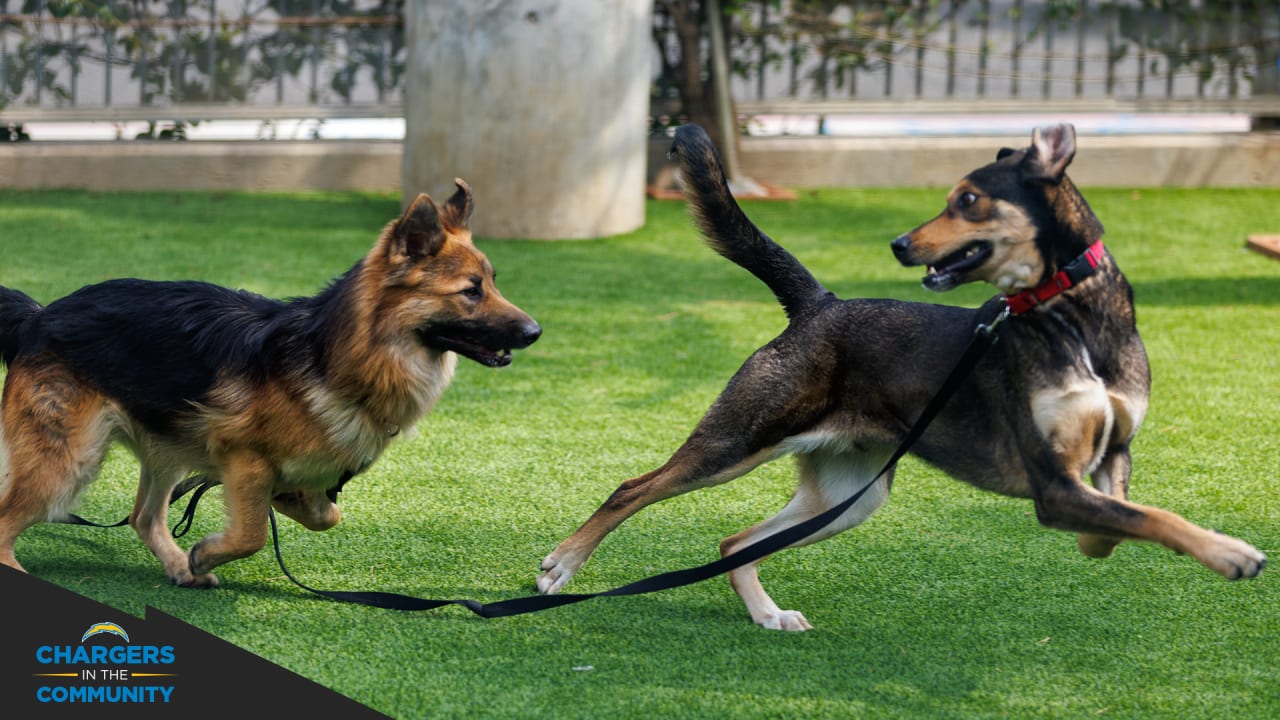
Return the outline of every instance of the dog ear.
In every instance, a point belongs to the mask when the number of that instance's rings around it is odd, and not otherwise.
[[[1006,147],[1002,147],[1004,148],[999,149],[996,157],[997,161],[1001,160],[1019,151],[1015,149]]]
[[[1026,179],[1035,182],[1060,183],[1067,167],[1073,159],[1076,149],[1076,134],[1073,126],[1068,123],[1034,129],[1032,135],[1032,144],[1023,163]]]
[[[445,239],[444,231],[436,205],[428,195],[420,193],[405,211],[392,229],[388,252],[393,261],[406,259],[412,261],[435,255],[442,247]]]
[[[472,191],[468,184],[460,178],[455,178],[456,189],[445,205],[444,211],[446,224],[457,229],[467,229],[473,208]]]

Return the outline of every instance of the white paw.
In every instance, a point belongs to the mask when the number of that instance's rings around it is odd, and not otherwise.
[[[1209,550],[1201,560],[1207,566],[1231,580],[1256,577],[1266,565],[1266,558],[1264,554],[1249,544],[1229,536],[1215,533],[1213,542]]]
[[[811,630],[812,626],[806,619],[801,612],[792,610],[780,610],[766,614],[759,618],[755,618],[756,623],[767,629],[794,632],[799,632]]]
[[[543,559],[541,566],[544,573],[537,578],[536,585],[538,592],[544,594],[554,594],[563,588],[573,576],[577,568],[571,568],[554,553]]]

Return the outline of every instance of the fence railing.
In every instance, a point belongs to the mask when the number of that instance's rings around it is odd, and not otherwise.
[[[731,29],[732,90],[741,113],[859,113],[969,111],[1223,111],[1280,116],[1280,0],[741,0],[733,6]],[[0,0],[0,124],[51,120],[170,120],[358,117],[399,115],[406,54],[402,18],[405,0]],[[655,1],[654,112],[678,114],[684,100],[678,83],[684,61],[676,37],[681,22],[699,22],[693,0]]]

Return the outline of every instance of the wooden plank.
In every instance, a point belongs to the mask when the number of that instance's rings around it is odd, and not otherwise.
[[[1280,259],[1280,234],[1252,234],[1247,237],[1247,246],[1251,249],[1276,259]]]

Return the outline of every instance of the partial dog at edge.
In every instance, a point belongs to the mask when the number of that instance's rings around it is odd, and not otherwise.
[[[0,287],[0,356],[9,368],[0,409],[6,465],[0,492],[0,563],[21,569],[13,551],[16,537],[37,522],[63,520],[79,494],[95,477],[110,443],[120,440],[140,459],[141,479],[129,522],[178,586],[215,587],[214,567],[257,552],[266,543],[269,506],[315,531],[334,527],[341,514],[330,496],[340,483],[367,468],[402,431],[408,431],[432,408],[452,379],[459,354],[491,368],[510,364],[512,349],[526,348],[541,336],[538,323],[498,293],[491,264],[473,244],[468,225],[473,206],[470,187],[456,179],[456,192],[440,207],[423,194],[386,227],[369,254],[317,296],[280,301],[200,282],[155,282],[127,278],[88,286],[45,307],[17,291]],[[226,528],[195,543],[188,556],[173,540],[165,523],[170,492],[196,471],[221,480],[228,516]]]
[[[1144,347],[1137,331],[1131,287],[1100,241],[1104,228],[1064,172],[1076,150],[1074,128],[1061,125],[1036,130],[1025,150],[1001,149],[995,162],[971,172],[950,191],[943,213],[892,242],[892,251],[904,266],[928,266],[924,287],[941,292],[971,281],[988,281],[1003,292],[976,310],[888,300],[837,300],[798,261],[749,222],[732,198],[713,146],[701,128],[686,126],[677,132],[671,153],[679,159],[694,217],[713,249],[755,274],[774,292],[789,318],[787,330],[749,357],[687,440],[661,468],[623,483],[583,525],[544,559],[537,587],[544,593],[558,592],[587,560],[604,537],[632,514],[656,501],[737,478],[765,462],[790,452],[798,456],[799,482],[793,498],[777,515],[720,543],[723,555],[824,512],[871,481],[959,359],[979,323],[1011,305],[1017,313],[997,326],[998,340],[917,443],[912,452],[958,479],[1004,494],[1032,499],[1041,524],[1077,533],[1079,549],[1088,556],[1107,557],[1123,539],[1154,541],[1192,557],[1229,579],[1257,576],[1266,563],[1262,553],[1242,541],[1197,526],[1171,512],[1129,502],[1130,446],[1147,410],[1150,374]],[[753,563],[730,572],[729,579],[756,623],[772,629],[805,630],[811,627],[800,612],[780,609],[762,588]],[[817,542],[863,522],[887,499],[892,481],[891,471],[834,523],[798,544]],[[1062,279],[1070,275],[1079,283],[1059,293]]]

